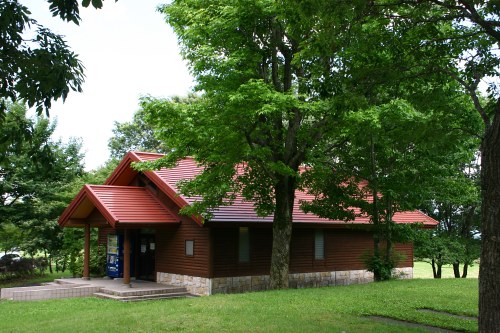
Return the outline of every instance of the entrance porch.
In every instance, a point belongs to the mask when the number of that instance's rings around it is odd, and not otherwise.
[[[83,280],[80,278],[71,278],[67,279],[58,279],[51,283],[39,286],[22,287],[14,288],[2,288],[0,299],[22,301],[39,300],[59,298],[82,297],[90,297],[92,296],[122,301],[134,301],[171,298],[188,297],[194,297],[183,287],[175,286],[147,281],[137,280],[133,280],[131,284],[125,285],[121,279],[99,279]]]
[[[134,186],[85,185],[60,217],[59,224],[63,227],[77,227],[84,228],[84,263],[82,279],[90,280],[90,240],[91,228],[106,228],[109,234],[118,235],[113,244],[107,243],[107,264],[109,269],[115,263],[117,271],[112,274],[108,270],[108,275],[115,277],[120,277],[123,285],[130,285],[132,276],[153,281],[156,279],[154,251],[155,247],[154,230],[169,225],[176,225],[180,223],[180,217],[160,202],[153,191],[149,188]]]

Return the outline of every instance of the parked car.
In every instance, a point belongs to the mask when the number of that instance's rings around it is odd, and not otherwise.
[[[0,259],[0,266],[4,264],[5,263],[14,262],[12,261],[17,261],[21,260],[21,258],[19,254],[13,253],[3,255]]]
[[[9,253],[0,257],[0,272],[6,272],[10,271],[13,266],[16,266],[17,263],[21,262],[22,259],[20,255],[15,253]]]

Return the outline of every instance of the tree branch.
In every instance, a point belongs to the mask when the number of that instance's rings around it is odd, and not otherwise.
[[[479,78],[475,78],[474,83],[470,85],[458,75],[452,71],[444,69],[447,74],[448,74],[463,86],[467,91],[473,102],[476,109],[480,115],[486,128],[490,126],[490,119],[481,104],[479,98],[477,94],[477,87],[479,83]]]

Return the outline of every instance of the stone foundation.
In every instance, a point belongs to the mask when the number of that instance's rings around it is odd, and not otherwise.
[[[212,279],[200,277],[191,276],[187,275],[175,274],[169,273],[157,272],[157,282],[177,286],[182,286],[186,288],[189,293],[196,295],[210,295],[211,285]]]
[[[212,287],[211,294],[226,293],[237,293],[249,291],[258,291],[267,289],[269,279],[269,275],[264,275],[260,276],[248,276],[232,277],[228,277],[212,278]]]
[[[413,267],[405,267],[401,268],[395,268],[392,273],[395,278],[402,279],[412,279],[413,277]]]
[[[186,287],[190,293],[198,295],[208,295],[222,293],[238,293],[250,291],[258,291],[267,289],[269,279],[269,275],[211,278],[213,279],[175,274],[157,272],[157,282]],[[359,284],[373,282],[373,273],[363,270],[352,270],[350,271],[316,272],[306,273],[295,273],[289,275],[289,286],[292,288],[299,288],[316,287]],[[403,268],[396,268],[393,273],[396,278],[405,279],[411,279],[413,276],[413,267],[405,267]]]

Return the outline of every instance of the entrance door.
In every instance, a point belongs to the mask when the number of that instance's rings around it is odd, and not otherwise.
[[[156,281],[155,272],[155,250],[156,246],[154,234],[139,234],[140,241],[139,242],[138,275],[139,279],[143,280]]]

